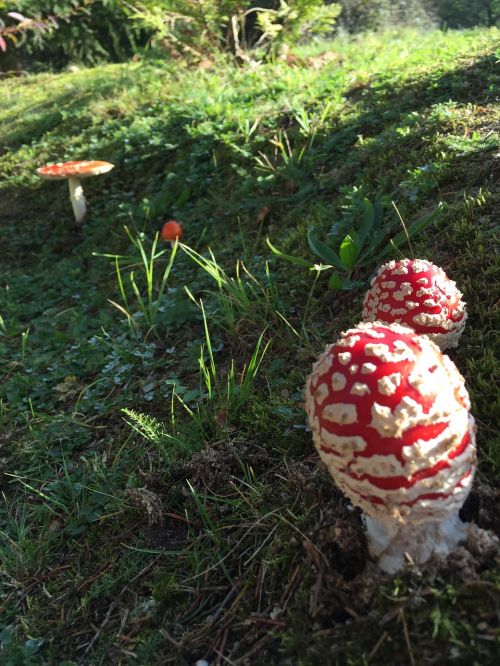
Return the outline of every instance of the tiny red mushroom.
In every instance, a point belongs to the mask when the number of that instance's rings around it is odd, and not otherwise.
[[[381,266],[364,298],[363,317],[365,321],[379,321],[399,323],[409,326],[418,333],[427,335],[442,349],[456,346],[465,326],[467,316],[461,292],[457,288],[455,282],[449,279],[442,269],[426,260],[418,259],[405,259],[398,261],[392,261]]]
[[[177,221],[173,220],[168,220],[163,226],[161,232],[161,236],[164,241],[168,241],[173,248],[176,240],[182,238],[183,234],[183,230],[181,226]]]
[[[416,561],[425,562],[433,553],[446,554],[467,536],[467,526],[458,518],[458,512],[470,489],[476,463],[474,418],[469,414],[470,405],[463,378],[449,358],[430,340],[401,325],[376,322],[360,324],[344,333],[336,343],[329,346],[314,365],[305,389],[305,405],[316,448],[337,485],[364,512],[370,553],[379,559],[380,568],[391,572],[403,567],[406,552]]]
[[[87,212],[87,203],[83,193],[83,188],[80,182],[81,179],[106,173],[115,167],[110,162],[91,160],[84,160],[82,161],[72,161],[43,166],[37,169],[38,175],[45,179],[56,180],[67,179],[70,193],[70,198],[72,205],[76,223],[78,225],[82,224]]]

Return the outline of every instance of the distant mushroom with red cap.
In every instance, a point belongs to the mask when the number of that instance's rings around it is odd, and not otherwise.
[[[75,218],[76,225],[80,225],[83,221],[87,212],[87,203],[83,193],[83,188],[81,184],[81,179],[106,173],[113,169],[114,165],[108,162],[83,160],[84,161],[72,161],[43,166],[37,169],[38,175],[45,179],[54,180],[58,180],[67,179],[69,187],[71,201]]]
[[[363,317],[365,321],[379,321],[399,323],[410,327],[418,333],[427,335],[442,349],[456,346],[465,326],[467,315],[461,293],[442,269],[426,260],[418,259],[405,259],[398,261],[392,261],[381,266],[364,298]]]
[[[468,527],[459,519],[458,512],[469,492],[476,464],[474,419],[469,413],[470,403],[463,379],[453,363],[428,337],[418,335],[406,326],[375,322],[360,324],[344,333],[336,343],[329,346],[314,365],[305,389],[305,405],[316,448],[337,485],[364,512],[370,553],[379,560],[380,569],[393,573],[404,565],[407,552],[415,562],[425,562],[433,554],[447,554],[461,541],[466,539]]]
[[[173,220],[168,220],[163,226],[161,232],[161,236],[163,240],[169,242],[172,247],[174,246],[176,240],[180,240],[183,235],[183,230],[181,226],[177,221]]]

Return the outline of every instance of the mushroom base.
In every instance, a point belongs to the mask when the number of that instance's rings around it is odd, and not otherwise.
[[[441,521],[432,521],[416,523],[383,523],[371,517],[364,516],[370,554],[378,560],[378,567],[388,573],[394,573],[402,569],[409,560],[421,565],[435,555],[440,556],[445,556],[455,549],[460,542],[466,541],[470,532],[479,529],[474,524],[462,522],[457,513],[449,517]]]

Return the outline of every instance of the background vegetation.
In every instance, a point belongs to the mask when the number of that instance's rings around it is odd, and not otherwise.
[[[407,25],[424,27],[465,28],[481,25],[492,27],[500,20],[500,0],[338,0],[265,0],[242,2],[237,0],[121,0],[14,0],[10,3],[0,0],[0,70],[63,68],[70,64],[92,65],[102,61],[121,62],[146,47],[154,45],[162,56],[202,58],[215,51],[228,52],[240,62],[282,53],[285,47],[315,36],[333,35],[336,31],[354,33]]]

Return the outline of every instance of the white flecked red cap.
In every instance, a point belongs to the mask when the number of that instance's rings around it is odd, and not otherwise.
[[[400,323],[410,327],[418,333],[427,335],[442,349],[456,346],[465,326],[467,316],[462,294],[441,268],[424,259],[405,259],[398,261],[392,261],[381,266],[365,296],[363,310],[363,320],[368,321],[383,321],[389,323]]]
[[[43,166],[37,169],[37,174],[43,178],[57,180],[72,177],[84,178],[102,174],[107,172],[114,168],[114,164],[105,161],[93,160],[84,160],[82,161],[72,161]]]
[[[422,522],[441,519],[461,506],[469,491],[476,465],[474,418],[469,414],[470,404],[463,378],[453,364],[428,337],[418,335],[408,327],[380,322],[360,324],[344,333],[336,343],[329,346],[314,365],[305,390],[305,405],[316,448],[339,488],[368,515],[383,523]]]

